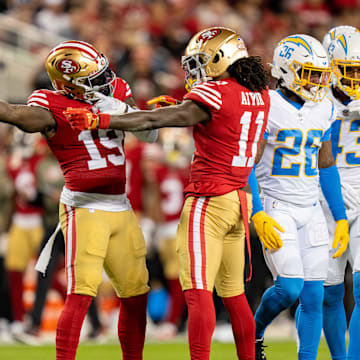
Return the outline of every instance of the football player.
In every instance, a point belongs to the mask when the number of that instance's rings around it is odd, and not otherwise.
[[[148,252],[150,246],[152,237],[155,227],[155,223],[150,210],[148,210],[146,205],[149,193],[148,188],[147,179],[145,171],[145,164],[147,159],[146,155],[149,148],[158,147],[158,143],[145,144],[137,139],[132,133],[128,133],[125,142],[124,147],[126,159],[126,193],[132,208],[137,217],[137,218],[142,229]]]
[[[125,194],[125,160],[123,147],[124,135],[123,131],[98,129],[83,131],[73,130],[62,112],[68,107],[107,110],[114,104],[105,100],[106,94],[134,105],[131,90],[127,83],[112,72],[109,66],[107,58],[91,45],[80,41],[65,41],[51,50],[46,60],[46,69],[56,91],[39,90],[32,93],[26,105],[11,105],[0,101],[0,121],[14,125],[28,132],[40,132],[46,137],[48,144],[58,161],[64,174],[65,184],[60,199],[60,221],[66,244],[67,299],[57,325],[56,340],[56,360],[71,360],[75,358],[80,332],[85,315],[102,279],[102,272],[104,268],[112,282],[117,294],[120,298],[121,309],[119,317],[118,332],[124,359],[142,359],[146,322],[146,309],[148,286],[148,274],[145,263],[146,250],[143,235]],[[144,140],[153,141],[157,138],[157,131],[148,131],[137,135]]]
[[[276,252],[264,248],[265,259],[274,277],[274,285],[265,292],[255,314],[256,330],[256,359],[267,359],[264,353],[263,338],[266,328],[279,313],[289,307],[300,297],[296,317],[296,325],[299,339],[298,358],[315,360],[322,328],[323,283],[326,277],[328,260],[328,236],[325,218],[319,203],[318,188],[318,178],[337,224],[333,247],[341,246],[336,250],[335,256],[340,256],[346,249],[348,238],[348,225],[341,193],[339,176],[331,152],[330,127],[335,118],[334,106],[325,96],[328,89],[331,72],[326,52],[319,41],[309,35],[293,35],[285,38],[279,42],[274,51],[271,73],[278,81],[277,89],[270,91],[271,104],[265,137],[260,146],[263,156],[256,168],[256,174],[262,190],[263,205],[266,212],[278,222],[286,231],[281,235],[283,247]]]
[[[156,167],[153,188],[158,195],[161,216],[156,228],[155,239],[158,248],[159,256],[161,261],[169,295],[169,308],[164,322],[159,325],[154,335],[157,340],[169,340],[175,337],[178,332],[179,325],[186,306],[184,297],[179,280],[179,261],[176,250],[176,237],[177,227],[181,214],[184,203],[184,190],[188,182],[190,160],[187,156],[187,149],[191,149],[191,137],[186,128],[170,128],[159,131],[159,137],[162,142],[162,146],[164,150],[164,156],[163,161]]]
[[[25,310],[23,300],[24,277],[26,269],[31,259],[37,254],[43,234],[43,220],[44,209],[38,186],[38,181],[37,170],[44,157],[37,149],[38,136],[27,134],[19,130],[14,132],[12,144],[13,148],[7,164],[8,172],[13,182],[14,194],[14,212],[12,216],[11,225],[9,229],[9,236],[5,258],[5,264],[9,278],[10,296],[13,316],[13,320],[10,325],[10,331],[15,340],[21,341],[21,336],[24,332],[25,328],[23,319]]]
[[[117,116],[106,114],[95,114],[85,109],[69,109],[66,114],[74,129],[106,128],[140,130],[171,126],[180,127],[194,126],[193,131],[195,146],[191,168],[190,180],[185,189],[186,198],[177,232],[177,250],[180,261],[180,280],[188,308],[188,332],[191,359],[209,359],[211,338],[215,325],[215,315],[212,293],[214,286],[229,312],[239,359],[253,359],[255,355],[254,342],[254,319],[244,293],[245,238],[248,233],[248,217],[250,213],[247,204],[251,198],[247,191],[248,178],[253,167],[259,143],[265,130],[270,103],[267,88],[268,81],[266,72],[259,57],[249,56],[243,40],[234,30],[221,27],[214,27],[198,32],[190,41],[182,58],[182,65],[185,71],[185,78],[189,91],[181,104],[152,110]],[[266,247],[276,249],[281,246],[280,236],[271,226],[268,233],[262,239]]]
[[[360,235],[359,231],[360,221],[360,185],[359,181],[360,169],[359,135],[360,127],[360,33],[356,28],[342,27],[336,28],[337,35],[327,48],[333,71],[332,84],[328,96],[334,103],[337,116],[331,130],[332,151],[340,175],[342,192],[350,229],[350,240],[348,249],[341,257],[333,258],[334,250],[330,249],[329,254],[329,268],[327,278],[325,282],[325,291],[323,312],[324,316],[323,325],[325,336],[333,359],[360,359],[360,246]],[[355,307],[352,313],[349,329],[349,344],[347,358],[345,337],[347,326],[347,322],[343,303],[344,291],[344,278],[347,261],[349,261],[353,271],[353,291],[355,302]],[[323,209],[328,223],[329,236],[333,236],[336,226],[327,202],[322,202]]]

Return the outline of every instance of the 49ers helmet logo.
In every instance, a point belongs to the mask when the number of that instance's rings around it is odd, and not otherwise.
[[[213,30],[208,30],[200,34],[199,38],[200,42],[202,40],[204,42],[209,40],[219,35],[220,31],[219,29],[211,29]]]
[[[78,63],[71,59],[62,59],[56,64],[56,68],[61,72],[65,74],[72,74],[77,73],[80,69],[80,67]]]

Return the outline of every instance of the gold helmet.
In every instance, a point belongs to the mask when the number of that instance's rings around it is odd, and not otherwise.
[[[72,40],[61,43],[51,50],[46,60],[46,69],[53,86],[56,90],[80,100],[89,100],[94,101],[98,100],[95,93],[96,91],[101,92],[106,95],[110,95],[113,91],[116,77],[109,67],[108,59],[91,45],[85,42]]]
[[[223,27],[213,27],[201,31],[192,37],[185,50],[185,55],[181,58],[182,66],[185,72],[185,78],[187,90],[201,82],[210,80],[223,74],[227,69],[231,65],[238,59],[249,56],[243,40],[234,30]]]

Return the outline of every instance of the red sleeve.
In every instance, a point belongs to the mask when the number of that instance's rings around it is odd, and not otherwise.
[[[218,87],[216,83],[209,82],[205,82],[192,88],[190,92],[184,96],[184,100],[188,99],[200,104],[204,106],[210,110],[210,111],[215,110],[220,110],[223,104],[221,92],[217,90]]]
[[[115,88],[113,96],[118,99],[122,101],[126,100],[127,98],[132,97],[132,92],[130,87],[128,83],[124,80],[118,77],[117,76],[116,81]]]
[[[30,106],[37,106],[42,107],[48,110],[50,109],[50,105],[48,95],[48,91],[44,90],[36,90],[30,95],[27,101],[27,105]]]

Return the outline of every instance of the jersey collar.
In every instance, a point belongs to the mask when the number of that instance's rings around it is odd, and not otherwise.
[[[291,100],[282,93],[280,89],[278,89],[274,90],[288,102],[292,105],[298,110],[300,110],[302,108],[303,104],[298,103]]]

